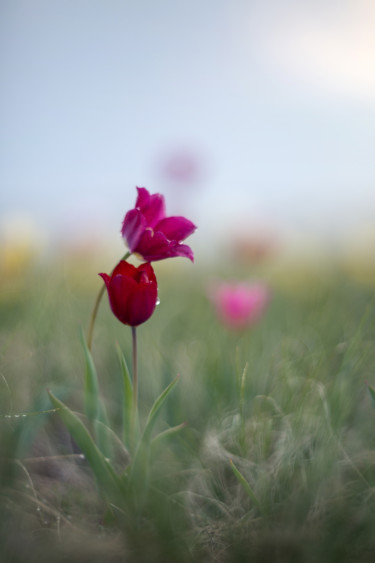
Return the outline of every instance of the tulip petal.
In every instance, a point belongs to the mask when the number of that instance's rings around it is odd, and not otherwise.
[[[138,283],[152,283],[156,285],[157,285],[157,281],[154,270],[149,262],[148,262],[141,265],[137,268],[136,269],[136,276],[135,278]]]
[[[156,233],[150,229],[146,229],[142,235],[136,250],[145,260],[150,261],[154,261],[156,256],[164,256],[168,249],[168,241],[164,234],[159,232]]]
[[[113,271],[111,277],[113,278],[114,276],[121,275],[127,276],[131,278],[136,279],[138,270],[135,266],[124,260],[121,260],[116,266]]]
[[[145,218],[139,209],[132,209],[126,213],[121,230],[122,236],[126,242],[128,246],[130,251],[133,252],[137,245],[139,241],[142,234],[147,226],[147,222]]]
[[[186,257],[193,261],[193,253],[190,247],[179,243],[195,231],[196,227],[191,221],[181,216],[166,217],[164,197],[160,193],[150,194],[145,187],[137,187],[137,196],[135,208],[129,211],[124,218],[121,233],[131,253],[139,254],[145,261],[155,261],[177,256]]]
[[[167,258],[172,258],[176,256],[182,256],[188,258],[193,262],[194,258],[191,248],[185,244],[180,244],[174,241],[168,241],[164,234],[160,232],[155,233],[147,229],[142,236],[136,251],[146,260],[153,262]]]
[[[143,283],[145,284],[140,284],[132,294],[129,300],[127,313],[129,318],[131,319],[131,326],[137,326],[143,323],[151,316],[155,309],[157,298],[157,288],[156,284],[150,283]]]
[[[101,276],[106,285],[107,289],[108,290],[110,283],[110,279],[111,279],[109,275],[105,273],[99,273],[99,276]]]
[[[119,320],[125,324],[130,324],[131,319],[129,317],[129,305],[133,294],[137,288],[137,283],[133,278],[122,275],[116,275],[111,278],[110,286],[108,292],[110,305],[114,314]]]
[[[154,230],[162,232],[165,235],[167,239],[179,242],[183,240],[193,233],[196,229],[196,226],[189,220],[184,217],[180,216],[173,216],[162,219],[156,226]]]
[[[154,232],[150,229],[146,229],[142,236],[136,251],[138,253],[147,261],[158,261],[167,258],[176,257],[178,256],[187,257],[193,262],[193,253],[189,246],[180,244],[175,241],[168,241],[164,234],[161,232]]]
[[[187,245],[183,244],[179,244],[173,245],[172,242],[169,246],[169,257],[185,257],[189,259],[193,262],[194,262],[194,255],[192,249]]]
[[[153,313],[156,305],[158,288],[155,273],[150,263],[144,263],[137,268],[122,259],[116,266],[111,276],[103,273],[99,274],[103,279],[107,288],[110,306],[114,314],[122,323],[132,326],[136,326],[146,321]]]
[[[140,209],[145,208],[148,206],[150,198],[150,194],[148,190],[146,188],[142,187],[136,187],[138,193],[135,206],[136,207]]]
[[[138,195],[136,203],[136,208],[140,210],[142,214],[146,221],[148,227],[152,228],[156,227],[154,226],[165,217],[165,204],[164,197],[158,193],[150,195],[146,188],[138,188],[137,186]]]

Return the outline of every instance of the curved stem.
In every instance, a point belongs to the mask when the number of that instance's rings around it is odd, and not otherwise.
[[[95,301],[93,309],[91,314],[90,321],[87,338],[87,345],[90,352],[92,347],[93,333],[96,319],[100,303],[106,288],[104,282],[99,291]],[[127,252],[122,258],[121,260],[127,260],[130,256],[132,252]]]
[[[89,350],[91,351],[92,346],[93,332],[96,318],[99,305],[104,293],[106,285],[103,283],[102,287],[101,287],[96,299],[93,310],[91,315],[89,329],[88,328],[87,345]]]

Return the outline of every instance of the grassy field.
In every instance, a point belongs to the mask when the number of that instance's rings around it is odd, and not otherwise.
[[[87,463],[54,410],[47,394],[47,387],[74,411],[83,412],[84,360],[79,334],[81,324],[85,330],[100,282],[95,269],[77,264],[66,267],[56,261],[1,282],[0,303],[1,525],[0,560],[6,562],[184,562],[354,562],[375,561],[375,414],[365,382],[375,385],[375,312],[374,289],[353,282],[339,267],[326,272],[260,266],[256,272],[237,265],[204,267],[171,260],[168,264],[154,265],[159,279],[160,303],[150,321],[139,327],[140,416],[143,422],[155,398],[179,374],[180,378],[161,411],[155,432],[185,422],[184,428],[151,449],[148,487],[138,493],[138,504],[129,508],[120,497],[116,507],[110,511]],[[252,329],[235,334],[218,322],[206,292],[210,279],[221,276],[242,279],[251,275],[265,280],[272,288],[272,299],[264,318]],[[122,381],[116,345],[117,341],[131,365],[131,332],[111,315],[106,297],[102,303],[95,331],[93,351],[102,396],[112,427],[121,435],[121,405]],[[115,467],[121,473],[129,460],[116,451]],[[115,514],[128,514],[126,519],[117,518]]]

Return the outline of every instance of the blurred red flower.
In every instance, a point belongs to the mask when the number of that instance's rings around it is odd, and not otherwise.
[[[111,275],[103,273],[98,274],[103,278],[107,289],[110,305],[113,313],[122,323],[132,326],[137,326],[148,320],[153,313],[157,302],[157,282],[154,271],[150,263],[141,264],[138,268],[121,259]]]
[[[127,212],[124,219],[121,232],[124,239],[130,251],[141,255],[144,260],[151,262],[177,256],[187,257],[193,262],[193,253],[190,247],[180,243],[195,231],[196,227],[191,221],[181,216],[166,217],[164,197],[158,193],[150,195],[146,188],[137,187],[138,195],[134,209]]]
[[[210,292],[210,296],[220,320],[230,328],[239,329],[248,327],[260,320],[268,304],[270,297],[269,289],[263,284],[235,283],[226,283],[222,282],[212,287]]]

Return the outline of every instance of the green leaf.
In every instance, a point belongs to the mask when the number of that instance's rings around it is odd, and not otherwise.
[[[135,481],[145,489],[146,485],[148,470],[150,450],[150,444],[151,434],[158,415],[162,406],[166,400],[169,394],[179,379],[178,375],[158,397],[155,401],[149,413],[144,430],[136,449],[133,461],[130,466],[129,486],[133,486]],[[125,472],[124,478],[128,476],[128,471]]]
[[[59,409],[58,413],[71,435],[84,455],[92,470],[96,478],[98,486],[108,497],[114,500],[118,499],[118,495],[122,492],[121,482],[108,461],[96,445],[85,426],[78,416],[72,411],[62,402],[53,395],[52,392],[48,391],[49,396],[54,407]]]
[[[183,423],[169,428],[164,431],[161,432],[154,437],[151,442],[152,446],[157,445],[163,440],[177,433],[181,430],[186,427],[187,423]]]
[[[98,419],[101,411],[99,397],[99,388],[96,370],[91,353],[88,348],[82,327],[81,327],[81,340],[83,347],[85,359],[85,365],[86,369],[85,378],[84,407],[85,414],[91,424]]]
[[[106,457],[111,457],[111,451],[106,441],[105,436],[102,435],[101,428],[96,426],[96,421],[99,421],[108,426],[109,426],[108,419],[104,405],[100,399],[98,379],[94,362],[90,351],[88,347],[82,328],[81,331],[81,339],[84,351],[86,372],[85,373],[84,411],[90,425],[90,429],[93,433],[99,448]]]
[[[130,448],[131,436],[131,416],[133,405],[133,388],[132,381],[126,361],[124,356],[118,344],[116,344],[117,350],[119,357],[121,368],[122,377],[123,383],[123,399],[122,403],[123,421],[123,435],[124,443]]]
[[[233,472],[235,476],[239,482],[242,486],[244,490],[249,497],[254,503],[262,514],[264,512],[263,511],[260,503],[248,482],[242,474],[234,464],[232,459],[230,459],[230,464]]]
[[[103,441],[105,441],[107,448],[110,454],[111,465],[115,468],[118,464],[118,472],[123,472],[125,467],[129,464],[130,460],[130,455],[127,449],[124,445],[122,441],[117,435],[110,427],[99,421],[95,421],[95,425],[97,434],[101,436]]]
[[[92,433],[95,439],[95,442],[101,452],[105,457],[105,458],[112,459],[113,455],[112,442],[109,442],[107,432],[104,428],[109,428],[105,424],[98,420],[94,420],[91,425]]]
[[[242,417],[243,417],[244,411],[245,399],[245,395],[246,379],[248,368],[248,363],[247,361],[242,372],[242,374],[240,384],[240,385],[239,408],[241,416]]]
[[[160,410],[162,406],[166,400],[169,394],[178,381],[180,376],[177,376],[166,388],[159,396],[155,401],[149,413],[146,423],[142,438],[145,442],[149,441],[151,437],[151,433],[155,423]]]

